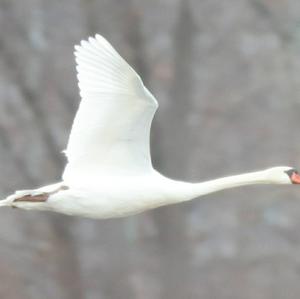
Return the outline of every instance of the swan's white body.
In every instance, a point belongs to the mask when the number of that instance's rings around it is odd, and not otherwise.
[[[149,140],[151,124],[153,117],[158,105],[154,97],[146,88],[138,75],[133,70],[103,37],[96,35],[75,48],[80,93],[82,100],[74,122],[66,152],[68,163],[64,172],[62,182],[33,190],[18,191],[0,202],[0,206],[10,206],[28,209],[48,210],[68,214],[96,218],[105,218],[120,217],[134,214],[161,206],[189,200],[202,195],[237,186],[253,184],[291,184],[291,167],[277,167],[262,171],[224,178],[196,184],[176,181],[166,178],[153,169],[151,161]]]

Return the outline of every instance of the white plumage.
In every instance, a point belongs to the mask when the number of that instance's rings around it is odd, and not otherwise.
[[[18,191],[0,202],[0,206],[10,206],[28,209],[50,210],[67,214],[96,218],[106,218],[126,216],[161,206],[189,200],[205,194],[233,187],[252,184],[283,184],[300,183],[300,177],[295,169],[288,167],[276,167],[261,171],[218,179],[201,183],[189,183],[172,180],[161,175],[152,167],[149,144],[151,123],[155,112],[158,106],[157,101],[147,89],[138,75],[102,36],[98,35],[81,42],[80,46],[75,46],[75,53],[80,93],[82,99],[72,127],[66,151],[68,163],[63,174],[63,181],[58,183],[33,190]]]
[[[98,177],[113,175],[138,175],[152,170],[149,140],[151,123],[158,104],[152,95],[144,86],[140,78],[136,73],[102,36],[96,34],[96,38],[89,38],[89,42],[83,41],[80,46],[76,46],[75,56],[76,58],[80,93],[82,100],[74,122],[66,152],[69,162],[64,173],[63,178],[67,183],[87,181],[99,184]]]

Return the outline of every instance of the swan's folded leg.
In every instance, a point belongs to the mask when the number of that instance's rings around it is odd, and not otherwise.
[[[9,196],[5,199],[0,201],[0,207],[5,206],[17,207],[19,202],[20,203],[41,203],[46,202],[50,195],[54,194],[59,191],[69,189],[62,183],[56,183],[58,184],[54,184],[31,190],[25,190],[17,191],[13,194]]]

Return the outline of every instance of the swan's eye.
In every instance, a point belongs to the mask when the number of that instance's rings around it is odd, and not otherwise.
[[[290,179],[293,184],[300,184],[300,176],[297,170],[293,169],[287,172],[288,176],[289,174]]]
[[[295,169],[291,168],[293,169],[290,169],[284,172],[289,176],[289,177],[292,183],[295,184],[300,184],[300,176],[299,172]]]
[[[284,172],[289,176],[290,177],[291,177],[293,173],[297,172],[296,169],[290,169]]]

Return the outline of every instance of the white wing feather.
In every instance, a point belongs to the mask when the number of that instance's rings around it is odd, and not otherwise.
[[[88,41],[82,41],[80,46],[75,46],[75,55],[76,59],[80,93],[82,100],[74,121],[66,151],[68,162],[62,178],[69,183],[74,183],[90,181],[98,182],[101,176],[137,175],[151,171],[152,167],[149,142],[151,122],[158,105],[154,97],[146,88],[138,75],[101,35],[96,35],[95,39],[90,37]]]

